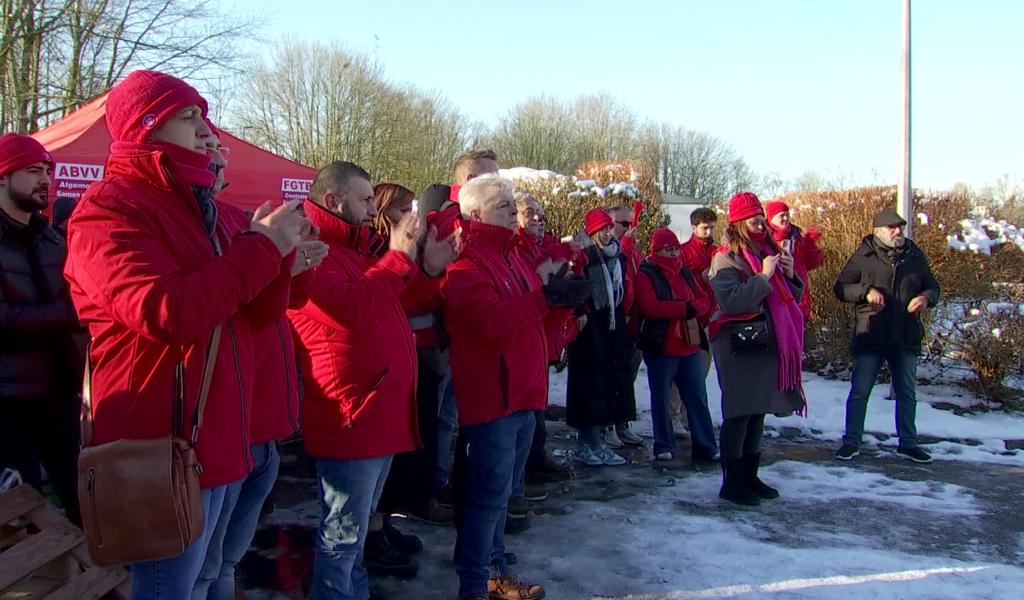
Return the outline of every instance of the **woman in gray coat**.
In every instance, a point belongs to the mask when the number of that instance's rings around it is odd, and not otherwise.
[[[764,418],[767,413],[786,414],[804,410],[805,402],[801,381],[804,320],[798,304],[805,288],[794,272],[792,255],[778,245],[768,233],[763,209],[755,194],[743,192],[731,198],[725,240],[727,246],[713,256],[709,274],[710,282],[718,307],[710,325],[711,345],[722,395],[723,422],[720,433],[720,449],[723,468],[723,482],[719,497],[743,505],[756,505],[763,499],[776,499],[780,493],[757,478]]]

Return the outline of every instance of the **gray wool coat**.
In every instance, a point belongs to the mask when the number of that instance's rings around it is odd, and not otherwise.
[[[730,338],[730,324],[725,324],[711,344],[720,387],[723,417],[727,419],[771,413],[781,415],[799,410],[805,403],[798,390],[782,391],[778,390],[778,359],[773,335],[772,346],[765,352],[732,353]],[[766,277],[755,274],[742,256],[729,251],[717,253],[713,256],[709,273],[710,284],[718,307],[715,317],[721,314],[744,314],[764,310],[770,327],[771,319],[764,301],[771,291],[771,285]],[[794,297],[799,301],[805,290],[798,277],[786,278]]]

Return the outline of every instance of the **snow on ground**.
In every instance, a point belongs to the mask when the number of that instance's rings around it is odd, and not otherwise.
[[[940,385],[918,386],[917,423],[918,435],[925,438],[937,438],[947,440],[925,446],[938,459],[1024,465],[1024,450],[1008,450],[1005,440],[1024,440],[1024,415],[996,411],[985,413],[958,415],[952,411],[935,408],[932,403],[949,402],[956,396],[963,396],[967,391],[947,384]],[[776,435],[784,428],[798,430],[803,437],[839,443],[844,432],[846,398],[849,391],[849,382],[826,379],[815,374],[804,372],[804,385],[809,405],[808,417],[795,415],[781,418],[769,415],[765,421],[771,435]],[[875,443],[894,450],[897,443],[895,425],[895,402],[887,398],[889,385],[877,384],[872,392],[865,423],[865,444]],[[635,385],[639,420],[632,426],[638,434],[651,436],[650,394],[645,368],[641,366]],[[721,424],[720,391],[715,371],[713,367],[706,381],[709,407],[714,423]],[[549,401],[553,404],[565,406],[566,372],[551,374]],[[884,441],[870,434],[884,435]]]
[[[1024,585],[1024,568],[992,560],[991,548],[958,553],[942,543],[929,547],[929,533],[918,528],[925,523],[954,525],[967,538],[984,516],[982,505],[969,488],[933,480],[902,480],[855,466],[835,466],[788,460],[761,469],[766,480],[782,484],[785,498],[756,509],[733,508],[715,498],[721,477],[713,470],[664,478],[644,466],[589,473],[568,495],[553,494],[526,534],[506,537],[507,549],[519,555],[514,572],[545,585],[549,598],[567,600],[651,600],[729,598],[757,598],[875,600],[880,598],[1017,600]],[[451,558],[454,530],[406,520],[398,527],[423,537],[425,546],[417,579],[404,582],[388,578],[374,580],[388,598],[451,599],[458,584]],[[280,523],[292,518],[306,526],[313,524],[303,510],[274,512]],[[254,597],[278,599],[283,596],[260,594]]]

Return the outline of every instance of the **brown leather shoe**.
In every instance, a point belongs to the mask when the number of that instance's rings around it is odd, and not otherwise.
[[[539,600],[545,597],[546,593],[542,585],[538,584],[533,584],[525,582],[513,575],[506,575],[488,580],[488,596],[490,600]]]
[[[423,521],[435,524],[447,524],[452,522],[454,518],[454,512],[452,508],[440,504],[432,497],[427,503],[417,510],[409,512],[408,516]]]

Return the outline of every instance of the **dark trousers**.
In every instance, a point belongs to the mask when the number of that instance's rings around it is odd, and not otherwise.
[[[739,458],[760,452],[764,426],[765,415],[748,415],[724,420],[720,430],[720,451],[722,459],[726,460]]]
[[[417,403],[417,415],[420,438],[424,448],[394,456],[379,504],[379,512],[388,513],[415,510],[425,505],[434,493],[434,479],[438,458],[438,427],[441,377],[432,370],[428,363],[421,358],[418,362]]]
[[[842,443],[856,447],[860,446],[864,428],[868,401],[882,364],[887,363],[890,369],[896,406],[895,423],[900,446],[905,447],[914,447],[918,445],[916,426],[916,371],[919,357],[913,353],[896,351],[889,353],[867,353],[854,356],[852,365],[851,388],[847,401],[846,414],[846,431]]]
[[[546,456],[546,438],[547,436],[545,418],[545,411],[534,411],[535,421],[535,427],[527,461],[526,469],[529,470],[535,469],[543,466]]]
[[[80,526],[81,522],[77,492],[77,465],[80,442],[79,422],[81,409],[80,401],[75,395],[74,399],[39,399],[27,400],[8,398],[0,399],[0,469],[11,468],[19,472],[23,481],[42,491],[42,466],[70,521]]]

